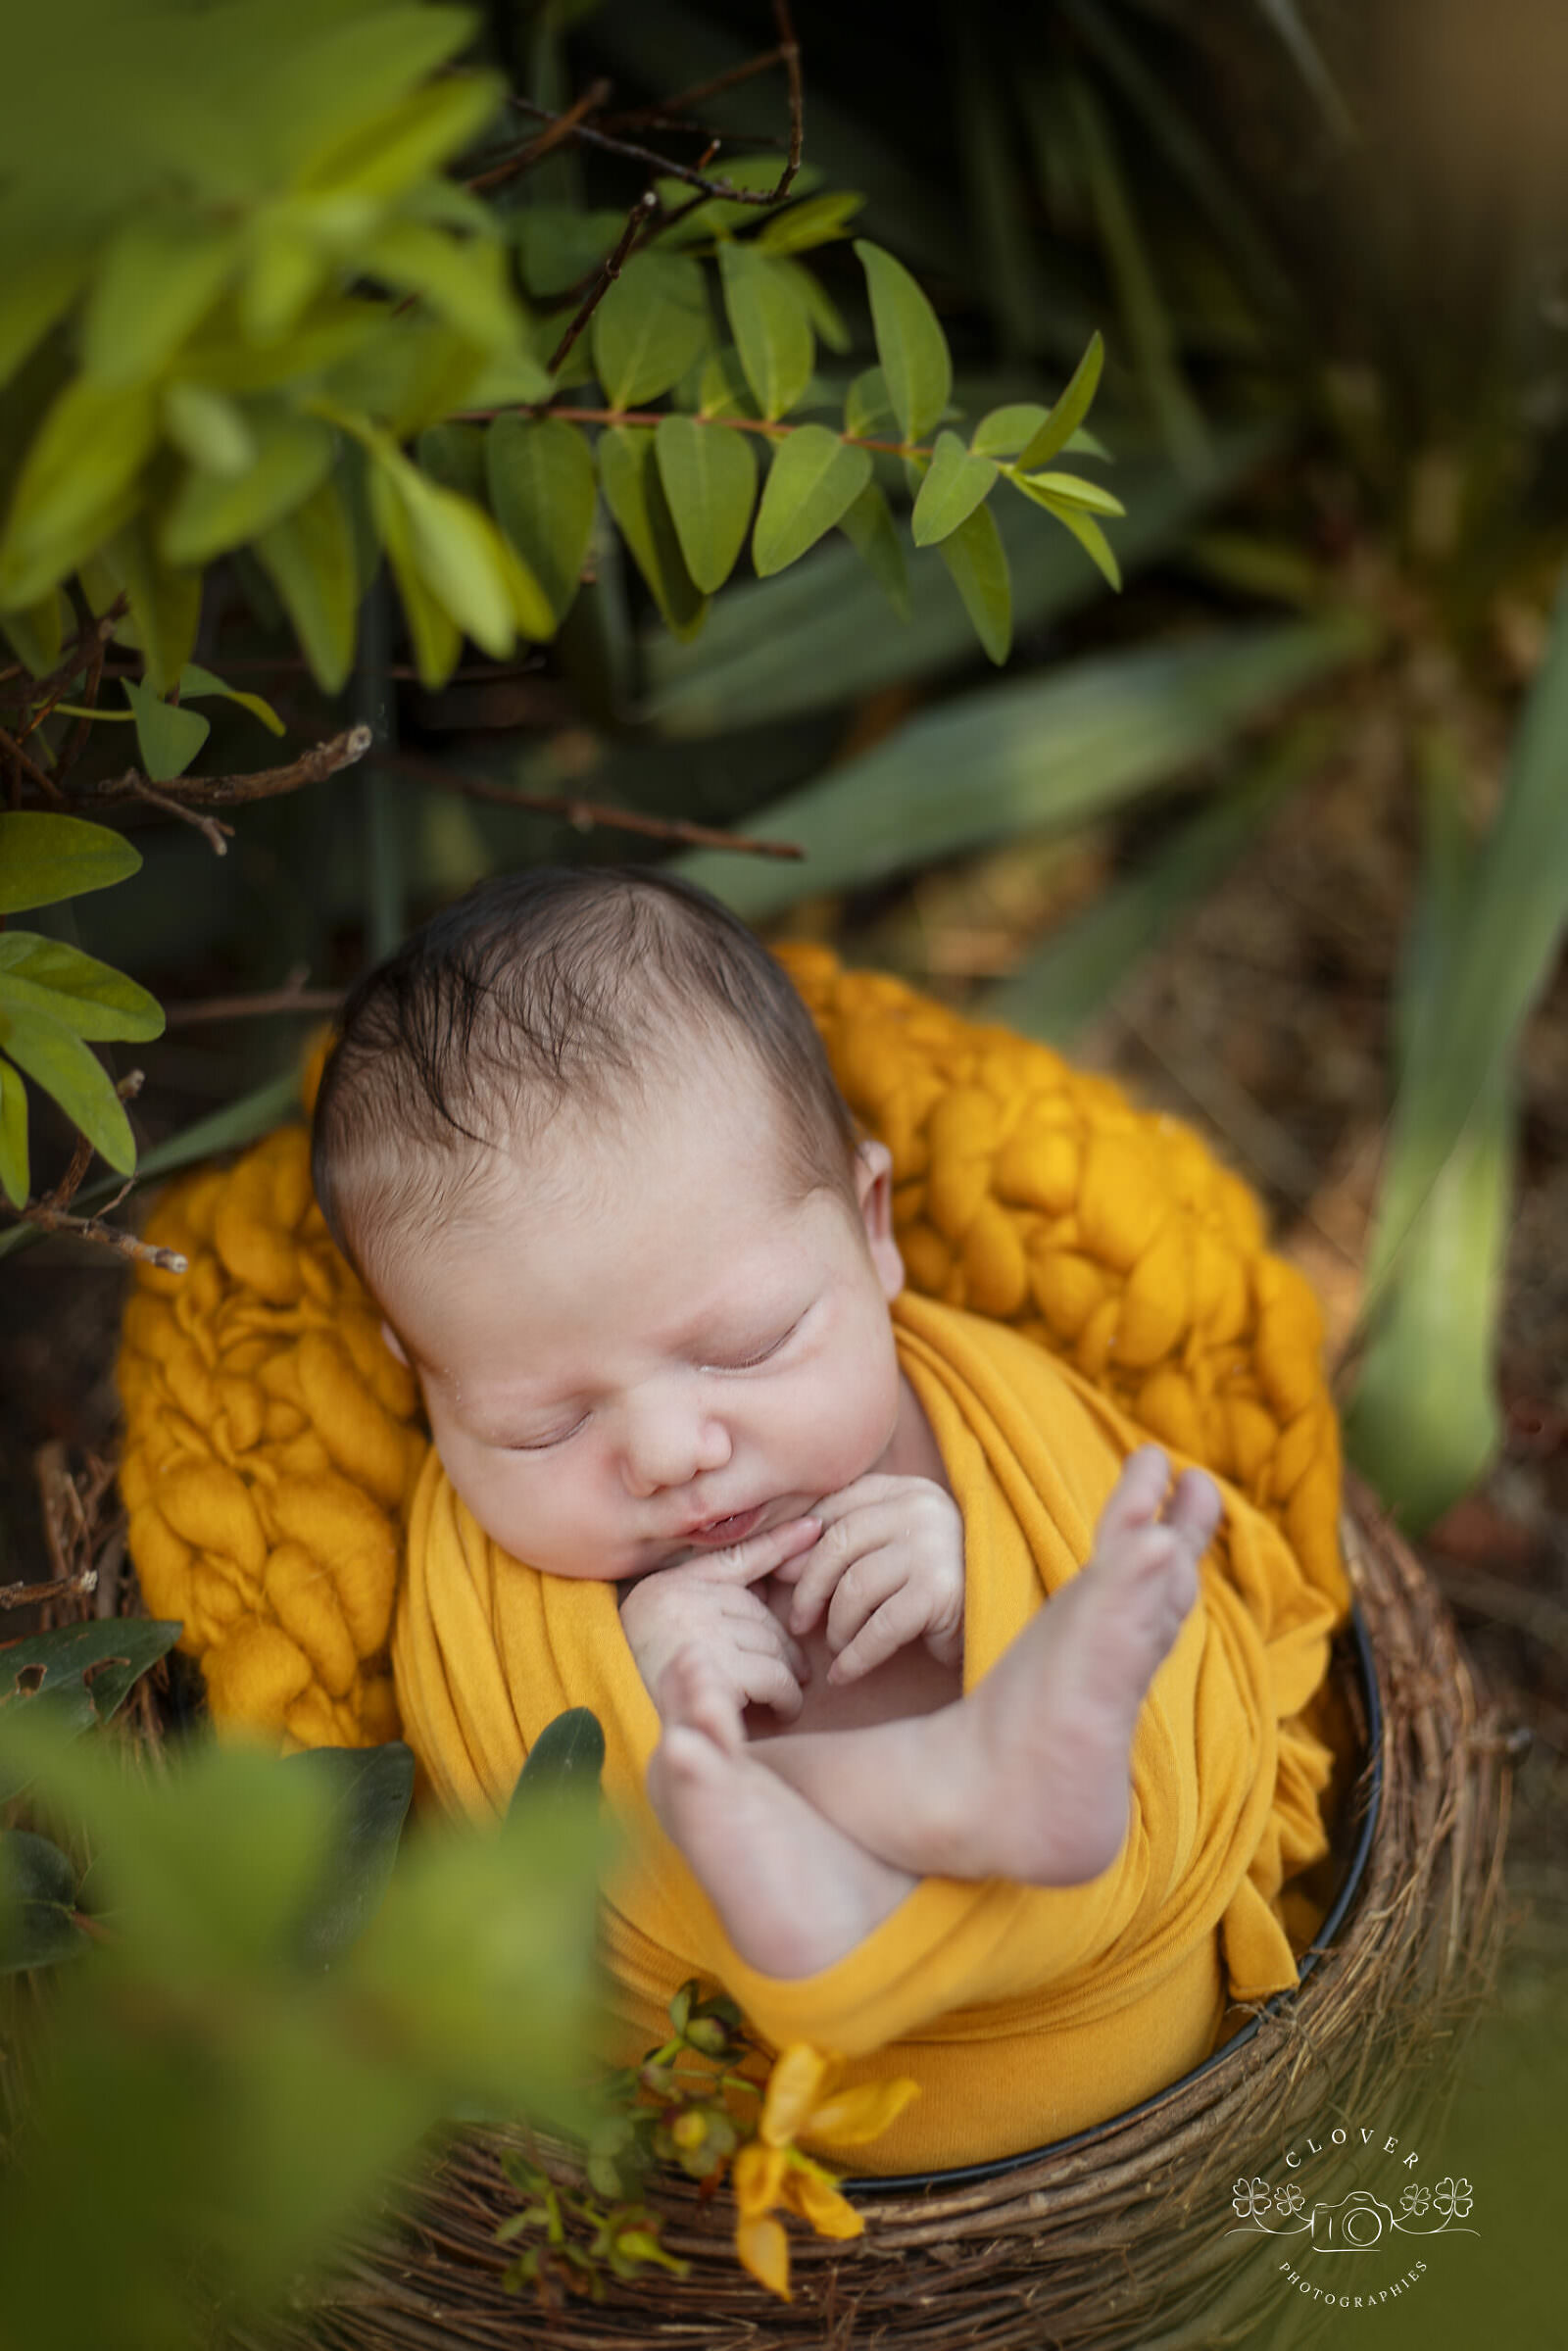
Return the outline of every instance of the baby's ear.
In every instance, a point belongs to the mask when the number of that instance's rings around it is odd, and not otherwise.
[[[399,1362],[408,1367],[410,1360],[403,1345],[389,1323],[384,1318],[381,1323],[381,1336],[389,1350]]]
[[[857,1146],[854,1163],[856,1192],[870,1256],[886,1298],[891,1301],[905,1287],[905,1268],[893,1233],[892,1200],[892,1159],[886,1145],[869,1139]]]

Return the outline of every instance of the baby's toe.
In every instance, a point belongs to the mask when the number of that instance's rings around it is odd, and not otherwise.
[[[1178,1480],[1171,1500],[1164,1513],[1164,1523],[1191,1550],[1195,1558],[1204,1551],[1213,1538],[1223,1513],[1223,1500],[1214,1480],[1201,1470],[1188,1469]]]

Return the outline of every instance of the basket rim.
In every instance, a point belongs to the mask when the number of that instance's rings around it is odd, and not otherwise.
[[[1359,1596],[1352,1598],[1348,1624],[1367,1716],[1366,1753],[1359,1763],[1355,1785],[1362,1792],[1362,1812],[1356,1841],[1327,1913],[1299,1961],[1296,1984],[1271,1995],[1237,2033],[1196,2067],[1138,2103],[1066,2137],[988,2161],[934,2172],[874,2176],[856,2174],[841,2179],[840,2189],[852,2202],[870,2197],[906,2196],[924,2191],[945,2192],[1001,2180],[1027,2167],[1066,2155],[1099,2139],[1107,2130],[1135,2122],[1227,2063],[1257,2034],[1262,2025],[1296,1998],[1320,1960],[1327,1955],[1363,1879],[1382,1812],[1384,1783],[1382,1703],[1372,1644]]]

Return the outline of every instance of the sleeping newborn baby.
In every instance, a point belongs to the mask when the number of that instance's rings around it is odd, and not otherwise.
[[[388,1341],[418,1374],[434,1444],[452,1488],[494,1543],[546,1577],[603,1580],[619,1588],[619,1626],[663,1726],[646,1779],[651,1800],[744,1961],[772,1980],[811,1977],[858,1947],[925,1878],[1079,1886],[1111,1867],[1129,1832],[1129,1757],[1145,1695],[1199,1595],[1198,1564],[1221,1518],[1219,1490],[1199,1470],[1175,1481],[1157,1446],[1133,1451],[1101,1513],[1087,1556],[964,1694],[966,1578],[985,1577],[926,1409],[901,1361],[891,1305],[903,1287],[886,1149],[857,1136],[805,1005],[744,926],[700,891],[644,872],[536,871],[479,887],[367,978],[351,999],[316,1109],[315,1183],[330,1226],[381,1307]]]

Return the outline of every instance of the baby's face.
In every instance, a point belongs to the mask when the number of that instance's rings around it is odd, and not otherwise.
[[[563,1118],[550,1128],[497,1201],[410,1253],[383,1306],[419,1369],[433,1439],[453,1486],[488,1534],[508,1551],[547,1574],[612,1580],[629,1578],[783,1522],[885,1462],[906,1410],[887,1307],[904,1278],[892,1235],[886,1152],[868,1146],[856,1166],[858,1210],[832,1190],[795,1198],[782,1167],[772,1102],[759,1076],[705,1056],[693,1073],[612,1135]]]

